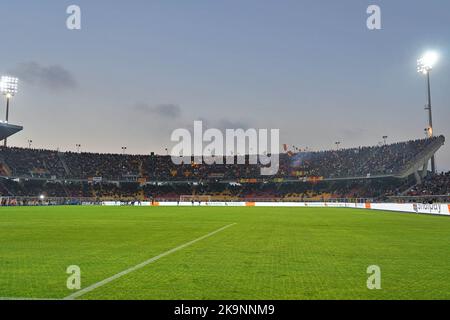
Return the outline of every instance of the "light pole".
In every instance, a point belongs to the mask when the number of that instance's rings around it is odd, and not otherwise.
[[[0,90],[2,94],[6,97],[6,123],[8,123],[9,119],[9,111],[10,99],[17,93],[18,89],[18,79],[13,77],[7,76],[2,76],[0,82]],[[4,147],[8,146],[7,145],[7,140],[5,137],[4,142]]]
[[[417,61],[417,71],[422,74],[426,75],[427,81],[427,94],[428,100],[426,105],[425,110],[428,110],[428,119],[429,123],[428,136],[429,138],[433,137],[433,130],[432,111],[431,94],[430,73],[439,58],[438,53],[430,51],[424,54],[424,56]],[[436,167],[434,154],[431,159],[431,170],[433,174],[436,173]]]
[[[339,150],[339,145],[342,143],[338,141],[336,142],[335,142],[337,150]]]

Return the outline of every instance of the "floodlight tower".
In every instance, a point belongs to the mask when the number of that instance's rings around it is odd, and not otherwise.
[[[427,91],[428,101],[425,110],[428,110],[429,125],[428,132],[428,136],[429,138],[433,137],[433,128],[432,111],[431,94],[430,73],[437,62],[440,56],[435,52],[429,51],[424,54],[422,58],[417,61],[417,71],[427,77]],[[432,173],[436,173],[436,167],[434,154],[431,159],[431,167]]]
[[[338,149],[339,151],[339,147],[341,143],[340,141],[336,141],[335,143],[337,151]]]
[[[6,98],[6,123],[8,123],[9,117],[9,109],[10,99],[17,94],[18,90],[18,79],[14,77],[6,76],[2,76],[0,82],[0,91]],[[5,148],[7,145],[7,139],[5,138],[4,143]]]

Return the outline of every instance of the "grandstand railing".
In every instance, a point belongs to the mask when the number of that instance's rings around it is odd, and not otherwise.
[[[180,201],[180,197],[158,197],[154,199],[145,199],[141,200],[129,198],[107,197],[100,198],[88,197],[44,197],[46,198],[31,196],[0,196],[0,206],[14,206],[41,205],[45,206],[60,205],[99,205],[107,201],[120,201],[126,203],[151,201],[164,202],[175,202]],[[203,198],[195,199],[196,202],[200,201],[204,202],[308,202],[312,203],[316,202],[339,203],[362,203],[373,202],[373,199],[369,198],[335,198],[331,199],[305,198],[277,198],[273,197],[267,198],[261,197],[257,198],[221,197],[208,196],[208,201]]]
[[[450,195],[419,195],[417,196],[390,196],[386,198],[390,201],[387,202],[404,203],[426,203],[430,202],[437,203],[450,203]]]
[[[112,198],[74,197],[45,197],[47,198],[24,196],[0,196],[0,206],[46,206],[79,205],[102,205],[103,202],[123,202],[125,205],[143,202],[179,202],[179,197],[163,197],[152,199],[136,200],[138,199],[110,197]],[[450,195],[427,195],[423,196],[394,196],[386,197],[385,201],[381,201],[370,198],[350,198],[316,199],[300,198],[296,199],[290,198],[242,198],[216,199],[212,198],[209,202],[296,202],[319,203],[347,203],[351,204],[378,203],[450,203]]]
[[[228,196],[230,197],[222,196],[206,196],[210,199],[206,202],[310,202],[314,202],[341,203],[361,203],[374,202],[374,198],[322,198],[316,197],[316,198],[286,197],[287,198],[279,197],[248,197]],[[153,200],[160,202],[173,202],[182,201],[189,202],[193,200],[196,202],[200,201],[205,202],[205,198],[194,197],[187,199],[180,199],[180,197],[175,196],[171,197],[158,197]]]

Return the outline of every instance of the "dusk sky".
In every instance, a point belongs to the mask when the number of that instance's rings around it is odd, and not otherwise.
[[[2,0],[0,15],[0,36],[2,40],[0,55],[0,73],[20,77],[20,91],[11,104],[10,122],[24,126],[24,130],[9,140],[10,145],[26,147],[28,138],[33,140],[33,147],[75,151],[75,144],[82,144],[83,152],[120,152],[123,145],[132,153],[164,153],[164,149],[171,146],[170,135],[175,128],[192,128],[194,120],[202,119],[212,128],[280,128],[281,143],[318,150],[334,148],[334,141],[342,141],[342,147],[379,144],[384,134],[393,142],[425,137],[424,129],[427,125],[425,77],[416,73],[416,61],[423,52],[432,49],[439,52],[441,58],[432,73],[434,132],[450,137],[450,0],[381,0],[307,1],[244,0],[140,1],[72,0],[10,1]],[[366,9],[371,3],[381,7],[382,30],[368,30]],[[81,30],[68,30],[66,8],[72,4],[80,5],[82,14]],[[450,170],[450,149],[447,143],[437,155],[438,170]],[[2,100],[0,118],[4,119],[4,100]]]

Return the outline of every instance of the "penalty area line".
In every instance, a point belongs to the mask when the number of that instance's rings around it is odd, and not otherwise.
[[[64,298],[64,300],[73,300],[113,281],[117,279],[130,273],[140,269],[150,264],[155,262],[160,259],[169,255],[192,245],[196,243],[212,236],[232,226],[236,225],[236,223],[232,223],[205,235],[201,237],[191,241],[169,250],[145,261],[121,272],[103,280],[93,284],[70,295]]]

